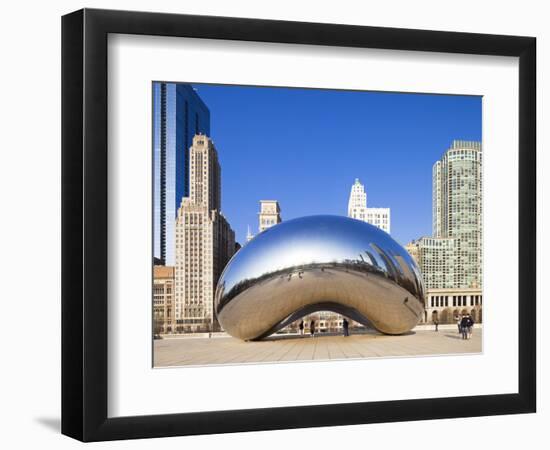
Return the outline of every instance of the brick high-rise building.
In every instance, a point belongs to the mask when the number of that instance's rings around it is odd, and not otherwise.
[[[184,198],[179,209],[176,224],[176,267],[175,271],[176,289],[176,331],[192,332],[217,330],[219,326],[216,320],[213,306],[216,284],[225,266],[235,251],[235,235],[228,222],[221,212],[221,170],[216,149],[211,139],[204,135],[195,135],[190,151],[190,177],[189,196]]]

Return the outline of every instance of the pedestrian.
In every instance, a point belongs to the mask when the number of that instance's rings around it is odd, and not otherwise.
[[[300,335],[303,336],[304,334],[304,322],[302,319],[301,322],[299,324]]]
[[[458,333],[460,334],[462,333],[461,324],[461,319],[462,319],[460,315],[457,315],[456,317],[456,321],[458,329]]]
[[[462,339],[468,339],[468,328],[469,320],[467,316],[468,315],[464,315],[461,320],[460,324],[462,336]]]
[[[474,321],[471,315],[468,315],[468,339],[472,338],[473,330]]]
[[[437,318],[434,319],[435,331],[438,332],[438,328],[439,322]]]
[[[349,323],[345,317],[343,320],[343,329],[344,335],[345,337],[349,336]]]
[[[311,337],[314,337],[315,331],[315,320],[312,319],[310,323],[310,333]]]

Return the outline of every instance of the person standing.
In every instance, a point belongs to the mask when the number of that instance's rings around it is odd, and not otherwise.
[[[467,315],[464,315],[461,320],[460,324],[462,336],[462,339],[468,339],[468,327],[469,321]]]
[[[474,321],[471,315],[468,315],[468,332],[467,330],[468,335],[468,339],[472,338],[473,330]]]
[[[313,318],[310,323],[310,333],[311,337],[314,337],[315,331],[315,321]]]
[[[303,318],[299,324],[300,335],[303,336],[304,334],[304,323]]]
[[[458,333],[460,334],[462,333],[461,324],[461,319],[462,319],[460,315],[457,315],[456,317],[456,321],[458,329]]]
[[[343,327],[344,335],[345,337],[349,336],[349,323],[345,317],[343,320]]]
[[[435,331],[438,332],[438,327],[439,323],[438,318],[436,318],[434,319]]]

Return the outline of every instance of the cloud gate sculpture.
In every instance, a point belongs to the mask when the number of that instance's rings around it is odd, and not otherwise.
[[[420,272],[415,262],[405,249],[383,231],[365,222],[338,216],[310,216],[287,221],[272,227],[259,234],[233,256],[219,279],[215,299],[215,309],[220,324],[230,335],[245,340],[256,340],[264,338],[306,315],[318,311],[333,311],[386,334],[400,334],[410,331],[420,320],[424,310],[424,290]]]

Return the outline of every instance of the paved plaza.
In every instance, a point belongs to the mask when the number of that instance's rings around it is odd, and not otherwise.
[[[480,353],[482,349],[482,328],[476,328],[470,340],[462,340],[455,326],[440,328],[438,332],[431,330],[416,330],[407,335],[393,336],[382,335],[374,332],[348,336],[320,334],[314,337],[290,335],[276,335],[262,341],[246,342],[230,337],[198,338],[184,338],[170,337],[154,341],[154,367],[201,365],[208,365],[279,362],[368,358],[473,353]]]

